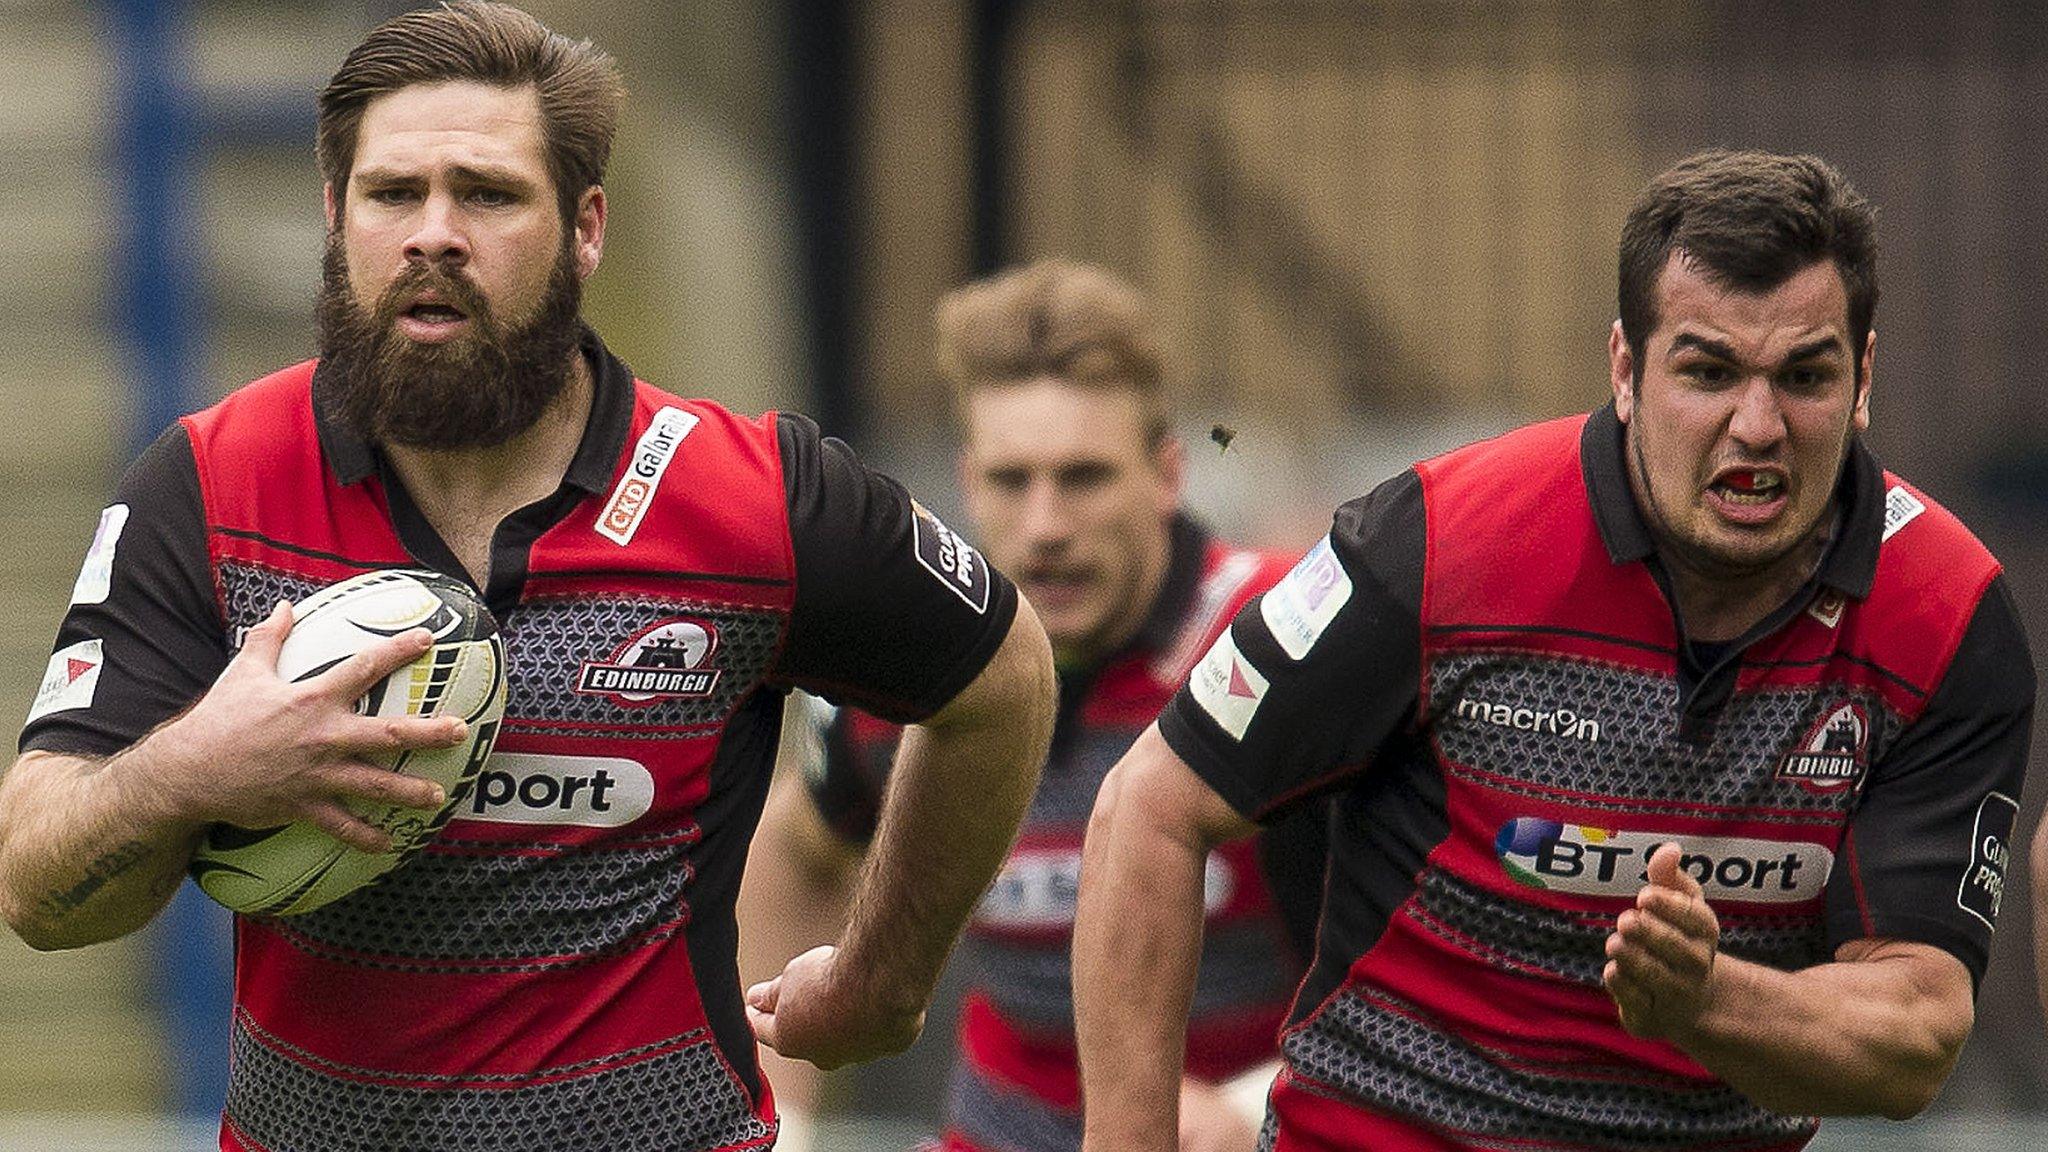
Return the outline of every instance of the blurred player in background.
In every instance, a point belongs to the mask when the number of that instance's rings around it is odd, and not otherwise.
[[[131,469],[105,516],[0,799],[0,910],[38,948],[80,946],[135,930],[162,908],[210,822],[262,829],[302,819],[373,852],[386,839],[343,807],[352,798],[438,808],[437,786],[363,763],[362,756],[460,741],[457,719],[374,721],[351,711],[363,690],[426,649],[424,630],[375,641],[340,667],[295,684],[274,673],[292,599],[366,568],[428,566],[481,588],[504,630],[511,694],[496,755],[438,842],[382,882],[299,918],[239,918],[224,1150],[645,1152],[763,1147],[775,1129],[736,972],[733,905],[748,841],[767,790],[784,692],[799,684],[909,723],[883,831],[841,944],[791,964],[755,1024],[785,1050],[829,1065],[898,1050],[914,1039],[946,952],[1014,834],[1043,756],[1054,701],[1050,652],[1030,607],[959,538],[799,415],[749,419],[639,383],[578,318],[581,282],[599,265],[608,210],[601,182],[623,94],[612,60],[502,4],[457,3],[401,15],[353,49],[318,101],[328,231],[318,358],[261,380],[168,430]]]
[[[1316,965],[1295,1003],[1262,1146],[1279,1150],[1529,1148],[1800,1149],[1823,1114],[1912,1115],[1934,1098],[1966,1039],[1989,954],[2027,756],[2035,675],[2000,565],[1954,516],[1880,466],[1857,435],[1868,423],[1877,289],[1873,211],[1836,171],[1816,158],[1718,152],[1687,159],[1650,183],[1624,225],[1608,408],[1531,427],[1427,461],[1338,510],[1331,533],[1283,583],[1242,613],[1104,786],[1088,836],[1075,961],[1090,1150],[1169,1150],[1204,853],[1326,791],[1337,806]]]
[[[969,976],[942,1147],[957,1152],[1075,1152],[1082,1136],[1069,978],[1069,949],[1083,829],[1103,774],[1153,718],[1222,625],[1286,569],[1284,560],[1218,542],[1180,508],[1185,447],[1169,430],[1158,339],[1140,296],[1120,279],[1091,266],[1050,259],[960,289],[937,309],[937,363],[955,393],[964,436],[959,464],[965,501],[993,561],[1014,575],[1045,621],[1057,662],[1061,697],[1052,750],[1020,839],[968,927]],[[1176,1075],[1183,1131],[1179,1146],[1191,1152],[1251,1149],[1280,1019],[1304,963],[1261,867],[1278,869],[1281,889],[1309,899],[1320,880],[1323,832],[1313,811],[1280,833],[1219,849],[1205,861],[1201,912],[1209,928],[1191,1013],[1188,1058]],[[741,901],[743,957],[766,971],[791,949],[830,938],[877,826],[899,729],[859,711],[826,712],[802,771],[780,775],[758,836]],[[778,1086],[802,1085],[804,1105],[816,1100],[810,1068],[770,1066]],[[1249,1071],[1249,1087],[1225,1087]],[[1306,935],[1313,904],[1298,916]]]

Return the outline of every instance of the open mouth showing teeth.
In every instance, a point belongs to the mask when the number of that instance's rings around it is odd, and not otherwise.
[[[1775,472],[1755,470],[1737,470],[1722,474],[1713,484],[1714,491],[1732,503],[1753,505],[1766,503],[1780,496],[1784,486],[1784,478]]]

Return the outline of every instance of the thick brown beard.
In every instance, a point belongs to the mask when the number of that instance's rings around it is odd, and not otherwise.
[[[507,332],[481,290],[457,267],[417,262],[382,292],[373,311],[364,311],[349,283],[346,255],[339,233],[330,233],[323,258],[323,278],[317,313],[323,376],[331,377],[330,410],[347,428],[368,440],[426,449],[464,449],[500,445],[530,428],[567,388],[580,336],[580,282],[570,244],[563,243],[540,304],[531,320]],[[468,332],[444,344],[419,344],[400,335],[396,328],[401,302],[430,287],[469,318]]]

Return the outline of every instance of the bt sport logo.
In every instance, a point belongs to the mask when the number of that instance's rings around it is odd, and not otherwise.
[[[1827,847],[1809,842],[1723,837],[1685,836],[1601,828],[1525,816],[1504,823],[1496,836],[1495,851],[1507,876],[1528,887],[1569,894],[1630,898],[1646,883],[1648,858],[1665,843],[1677,842],[1681,849],[1681,867],[1701,885],[1709,901],[1730,900],[1763,903],[1793,903],[1819,898],[1833,866],[1833,854]]]

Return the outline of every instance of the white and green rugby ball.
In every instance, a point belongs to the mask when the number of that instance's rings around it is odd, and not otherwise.
[[[469,723],[469,740],[452,748],[408,751],[371,760],[399,772],[441,783],[448,800],[438,812],[363,801],[344,801],[354,813],[393,838],[389,852],[368,853],[346,846],[315,825],[303,821],[257,831],[219,823],[210,828],[189,869],[205,894],[236,912],[264,915],[293,915],[321,907],[376,880],[404,863],[433,837],[467,797],[495,742],[507,695],[504,647],[491,613],[464,583],[430,571],[378,570],[333,584],[294,605],[292,626],[279,651],[277,674],[295,682],[321,674],[380,638],[422,626],[434,635],[434,645],[420,658],[390,674],[356,702],[358,714],[380,716],[457,716]]]

